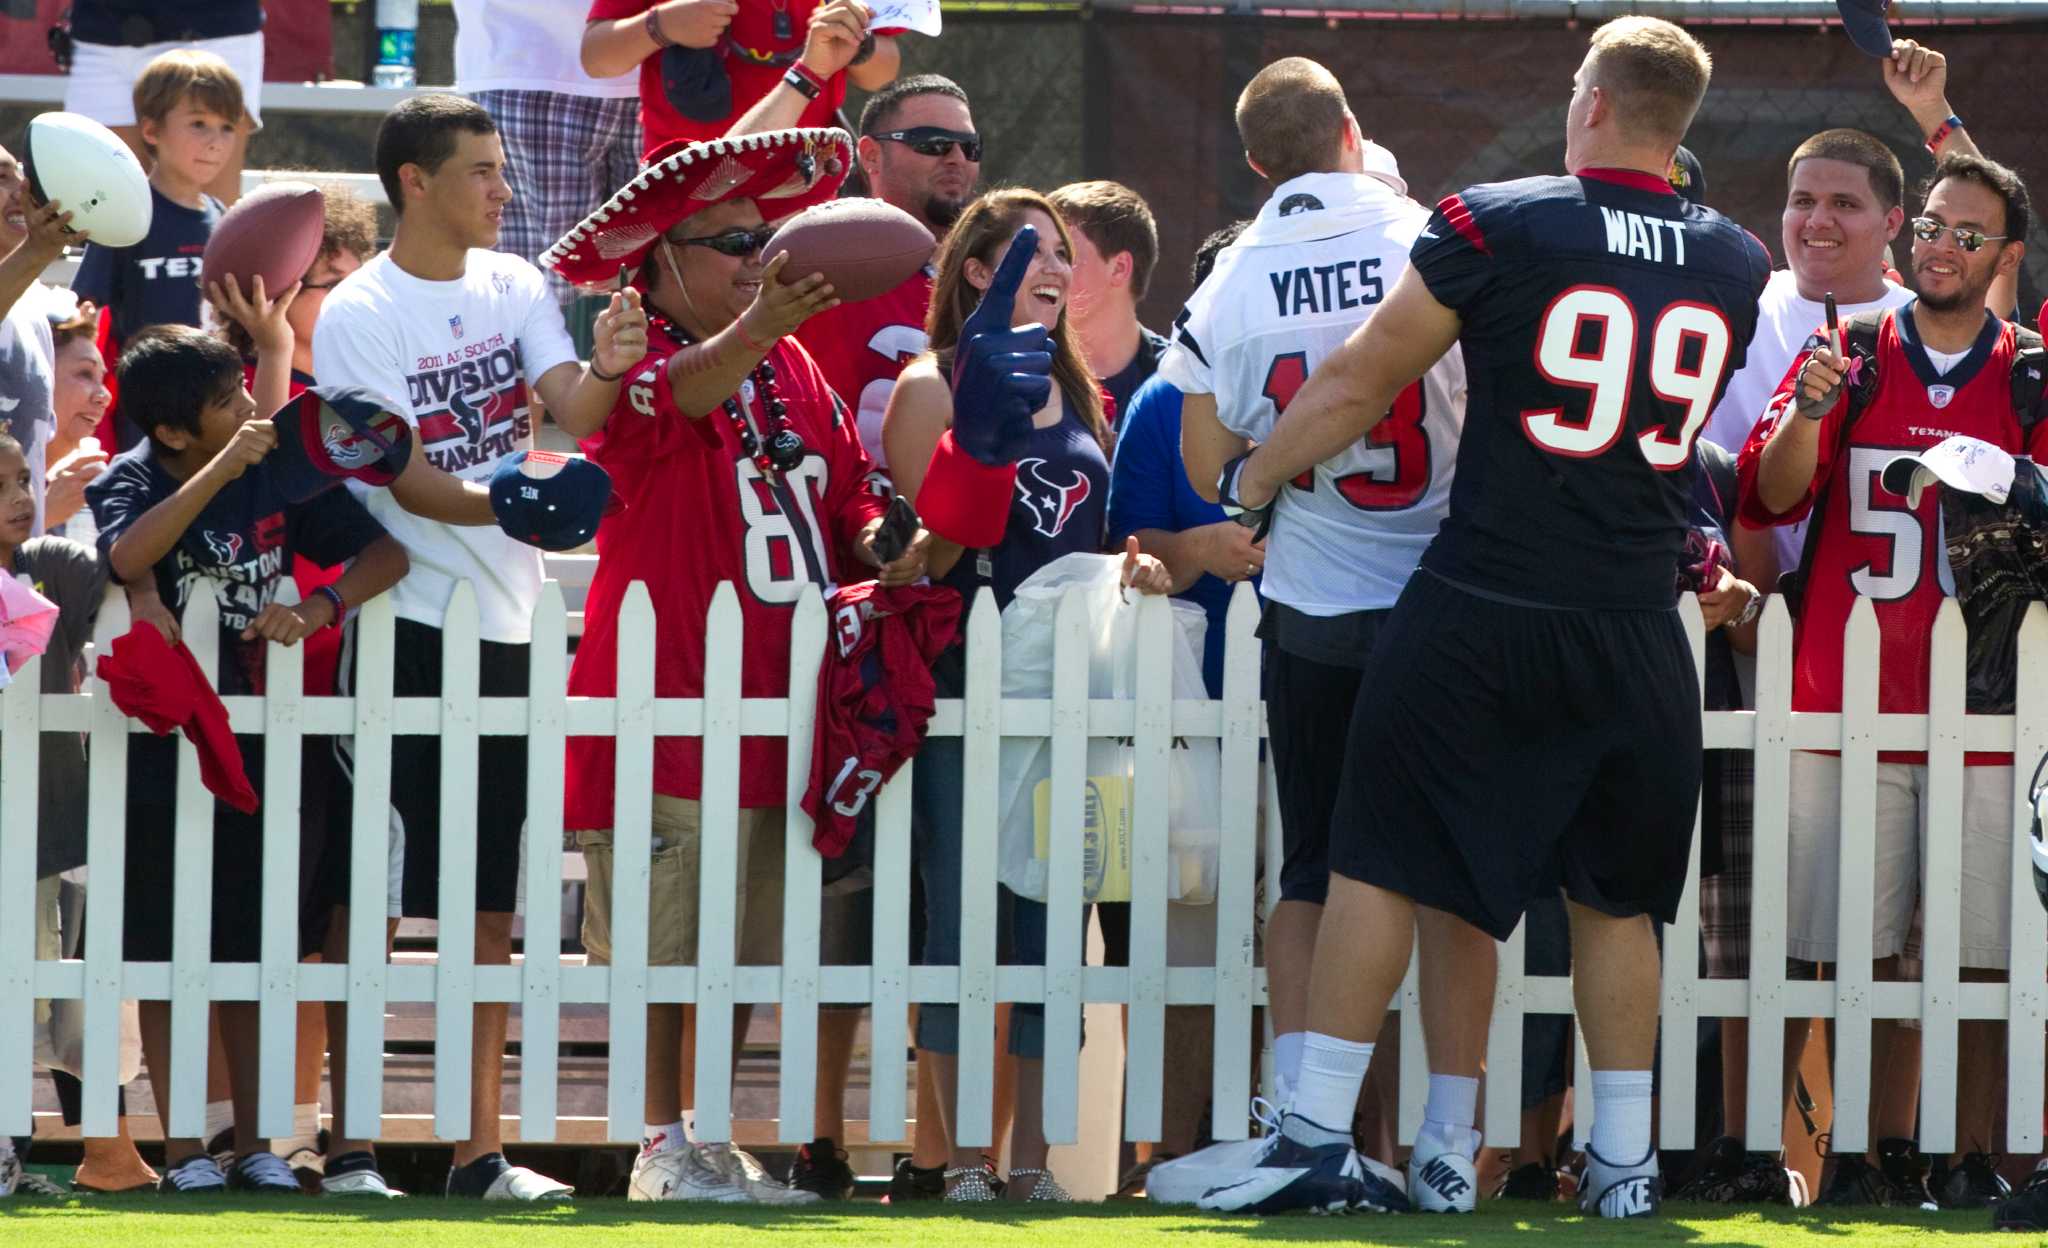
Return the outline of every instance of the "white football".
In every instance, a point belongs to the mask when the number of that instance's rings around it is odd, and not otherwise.
[[[34,117],[28,124],[25,160],[31,192],[38,203],[57,202],[71,214],[72,229],[89,233],[91,242],[122,248],[141,242],[150,228],[153,201],[145,172],[126,144],[108,128],[84,116],[67,112],[47,112]]]

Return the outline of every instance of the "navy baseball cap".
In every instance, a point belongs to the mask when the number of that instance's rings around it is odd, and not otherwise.
[[[1858,48],[1871,56],[1889,58],[1892,53],[1893,38],[1885,18],[1891,0],[1836,0],[1838,11],[1845,31]]]
[[[279,476],[280,488],[290,502],[304,502],[347,478],[380,487],[391,485],[409,462],[413,443],[411,427],[398,413],[398,405],[376,392],[360,386],[313,386],[295,397],[271,417],[278,430],[278,444],[271,457]]]
[[[549,551],[570,550],[591,540],[602,518],[622,510],[624,505],[612,491],[610,476],[602,467],[582,457],[544,451],[520,451],[502,460],[489,479],[490,504],[502,530],[521,542]]]

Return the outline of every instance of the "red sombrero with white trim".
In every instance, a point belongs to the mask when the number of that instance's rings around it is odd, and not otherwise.
[[[833,198],[851,168],[854,154],[851,136],[839,128],[799,128],[698,142],[674,141],[651,153],[640,173],[604,204],[541,255],[540,262],[576,285],[613,281],[622,265],[637,269],[658,236],[678,222],[717,203],[742,198],[757,200],[765,220],[779,219]]]

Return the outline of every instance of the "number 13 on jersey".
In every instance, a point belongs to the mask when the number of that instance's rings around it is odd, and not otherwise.
[[[1541,449],[1566,457],[1587,458],[1604,454],[1627,427],[1641,335],[1636,309],[1622,293],[1609,287],[1586,285],[1564,290],[1546,309],[1536,335],[1535,369],[1556,386],[1585,392],[1583,415],[1573,417],[1562,407],[1529,409],[1519,414],[1526,436]],[[1646,340],[1649,383],[1655,396],[1686,407],[1676,432],[1661,424],[1636,435],[1645,460],[1661,471],[1673,471],[1691,463],[1694,440],[1711,412],[1731,354],[1733,333],[1725,313],[1703,303],[1680,301],[1666,306],[1650,325]]]
[[[1413,508],[1426,496],[1433,478],[1430,441],[1423,427],[1425,404],[1420,380],[1400,392],[1388,414],[1367,433],[1358,446],[1366,465],[1365,470],[1334,476],[1333,483],[1339,494],[1359,510],[1386,511]],[[1274,406],[1277,420],[1309,378],[1306,352],[1288,352],[1275,357],[1269,366],[1262,393]],[[1291,482],[1298,489],[1311,490],[1316,485],[1313,468]]]

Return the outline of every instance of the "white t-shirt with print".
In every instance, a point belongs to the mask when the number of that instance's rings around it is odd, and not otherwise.
[[[639,78],[638,67],[612,78],[594,78],[581,69],[580,48],[588,4],[559,0],[453,0],[457,25],[454,53],[456,90],[467,95],[486,90],[539,91],[604,98],[637,98]]]
[[[1809,337],[1826,323],[1825,304],[1801,296],[1794,272],[1786,269],[1773,272],[1759,301],[1757,326],[1743,366],[1730,379],[1722,397],[1702,431],[1702,436],[1737,456]],[[1772,529],[1781,572],[1795,569],[1804,545],[1806,523]],[[1883,297],[1871,302],[1837,305],[1838,318],[1845,321],[1858,313],[1898,307],[1916,298],[1907,288],[1887,282]]]
[[[418,453],[443,470],[468,480],[486,483],[500,460],[534,443],[528,387],[552,368],[578,359],[558,307],[531,262],[493,251],[471,250],[462,279],[430,282],[403,271],[385,252],[342,281],[326,298],[314,334],[314,373],[322,385],[362,385],[389,397],[415,429]],[[467,578],[476,587],[482,638],[507,643],[528,643],[542,579],[541,553],[492,527],[451,526],[406,513],[387,491],[350,482],[350,487],[411,557],[411,571],[391,592],[398,616],[439,628],[456,582]]]

